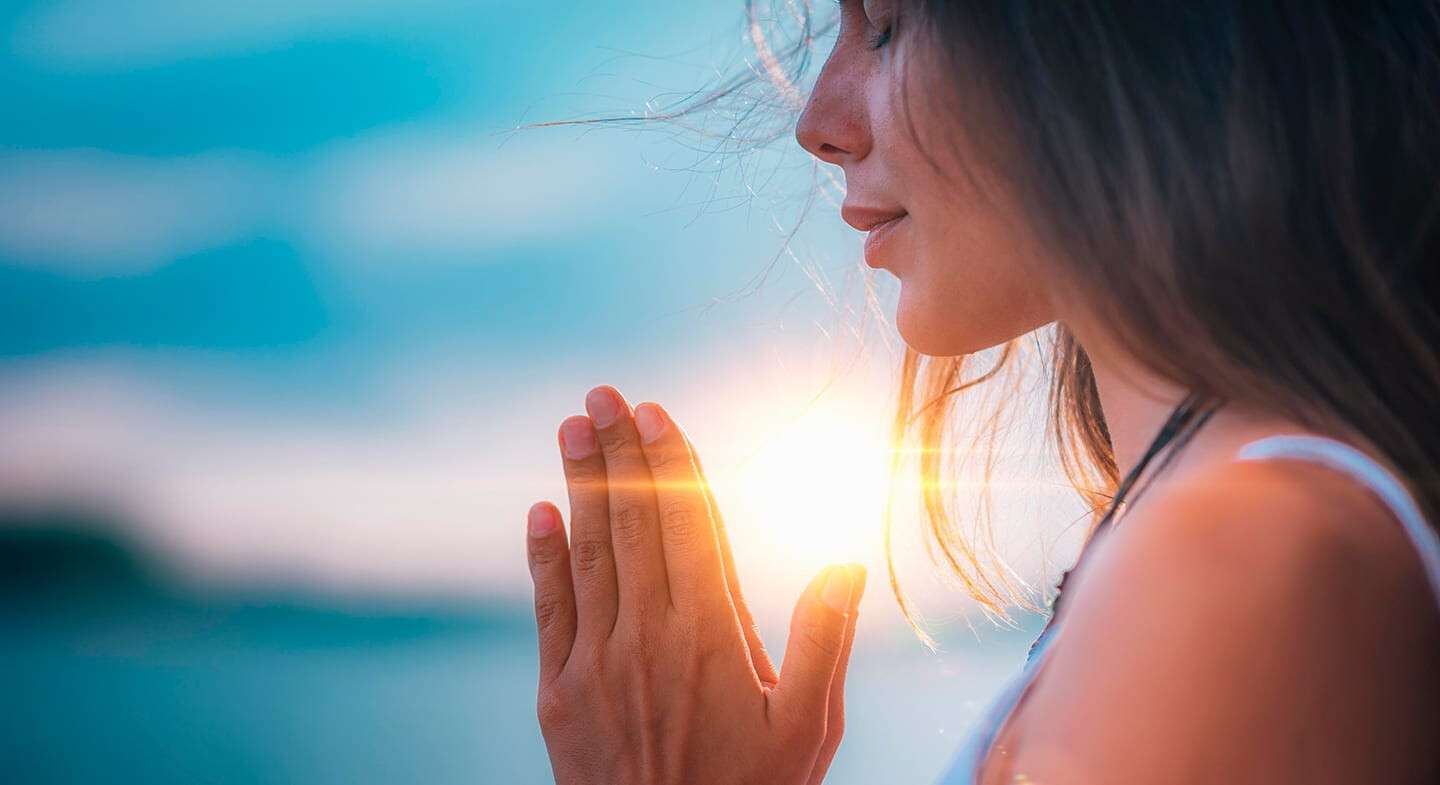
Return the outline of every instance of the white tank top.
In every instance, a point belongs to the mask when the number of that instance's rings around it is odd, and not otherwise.
[[[1388,506],[1403,527],[1420,555],[1434,599],[1440,608],[1440,535],[1426,521],[1419,506],[1403,485],[1391,472],[1365,453],[1341,441],[1314,435],[1276,435],[1251,441],[1234,454],[1237,460],[1293,459],[1314,461],[1349,475],[1367,487]],[[1017,673],[1011,677],[977,722],[937,784],[942,785],[978,785],[981,766],[1001,727],[1020,700],[1042,665],[1049,647],[1061,625],[1054,625],[1035,642],[1028,659]]]

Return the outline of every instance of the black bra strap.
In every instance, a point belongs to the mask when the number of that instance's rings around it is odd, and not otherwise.
[[[1094,536],[1112,525],[1120,508],[1129,502],[1132,490],[1150,462],[1172,441],[1177,442],[1154,472],[1149,476],[1144,486],[1134,493],[1136,499],[1156,476],[1163,471],[1174,457],[1195,432],[1205,423],[1219,406],[1215,404],[1207,405],[1196,393],[1191,393],[1174,408],[1167,420],[1155,436],[1144,454],[1119,485],[1103,517],[1095,527],[1087,544],[1094,541]],[[1083,548],[1073,567],[1063,572],[1050,606],[1051,615],[1042,631],[1030,648],[1029,656],[1033,656],[1036,646],[1049,630],[1057,618],[1066,581],[1082,562],[1088,548]]]

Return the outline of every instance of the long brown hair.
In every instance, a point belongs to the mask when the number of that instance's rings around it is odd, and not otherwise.
[[[1117,344],[1162,377],[1210,400],[1243,401],[1364,448],[1407,480],[1430,521],[1440,519],[1440,109],[1440,2],[1431,0],[1347,3],[1336,0],[1144,0],[901,0],[891,45],[922,47],[929,73],[956,76],[922,98],[956,110],[955,127],[1000,172],[1045,249],[1056,280],[1109,320]],[[973,392],[1007,377],[1023,351],[1017,338],[976,369],[976,357],[927,357],[906,349],[892,434],[895,446],[915,442],[918,469],[929,533],[942,561],[986,610],[1008,620],[1007,607],[1030,605],[1025,589],[995,562],[986,525],[963,537],[941,488],[953,451],[946,424]],[[1097,518],[1118,482],[1115,458],[1088,356],[1063,324],[1048,328],[1049,430],[1066,473]],[[780,87],[770,104],[794,111],[812,40],[829,28],[811,22],[808,2],[779,0],[764,14],[757,0],[747,0],[747,31],[761,60],[756,79]],[[741,84],[733,81],[682,106],[642,119],[674,119],[715,108]],[[789,19],[795,44],[773,48],[763,33],[764,21]],[[912,625],[916,619],[895,574],[886,515],[886,552],[892,589]],[[980,432],[992,442],[1002,420],[997,408]],[[746,143],[782,138],[772,127]]]
[[[1357,4],[1337,2],[1086,2],[917,0],[906,4],[898,23],[951,73],[952,103],[995,132],[980,139],[1046,246],[1057,276],[1096,313],[1107,314],[1119,344],[1159,375],[1213,400],[1241,400],[1366,448],[1406,478],[1432,523],[1440,507],[1440,150],[1440,4],[1419,0]],[[1071,334],[1059,326],[1051,348],[1050,426],[1068,475],[1099,512],[1117,480],[1114,455],[1088,359]],[[906,356],[894,437],[917,435],[923,447],[947,448],[931,441],[967,385],[958,384],[966,358],[922,358]],[[984,577],[972,545],[956,540],[943,510],[926,501],[931,532],[976,599],[997,609],[1012,597]],[[942,461],[923,448],[921,472],[932,474]]]

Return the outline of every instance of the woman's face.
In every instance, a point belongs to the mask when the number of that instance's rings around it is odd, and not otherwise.
[[[942,58],[926,56],[929,42],[910,18],[897,18],[901,0],[842,0],[840,33],[797,125],[796,139],[811,155],[843,169],[847,193],[841,214],[852,227],[869,232],[864,253],[868,264],[888,270],[902,281],[896,324],[904,340],[919,352],[942,357],[993,347],[1053,320],[1046,280],[1036,265],[1037,254],[998,178],[987,175],[975,156],[963,153],[963,115],[946,102],[953,93],[936,63]],[[909,104],[911,127],[906,118],[904,100]]]

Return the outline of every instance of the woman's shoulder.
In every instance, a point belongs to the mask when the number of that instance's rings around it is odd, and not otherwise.
[[[1316,646],[1325,641],[1354,644],[1356,634],[1366,630],[1368,645],[1413,642],[1394,623],[1440,633],[1440,600],[1431,588],[1422,554],[1393,511],[1370,487],[1348,473],[1312,460],[1213,460],[1153,489],[1154,495],[1132,511],[1096,555],[1094,580],[1127,587],[1138,596],[1154,598],[1155,608],[1136,607],[1136,613],[1159,613],[1163,608],[1271,623],[1265,638],[1274,646],[1287,639],[1295,646]],[[1348,647],[1328,649],[1343,659]]]
[[[1394,602],[1414,597],[1418,606],[1437,606],[1419,549],[1392,509],[1360,478],[1325,463],[1307,459],[1236,460],[1223,458],[1206,461],[1167,482],[1157,483],[1150,496],[1129,513],[1100,558],[1126,570],[1160,565],[1173,578],[1193,571],[1196,580],[1230,579],[1249,593],[1274,592],[1269,599],[1301,595],[1315,602],[1329,597]]]
[[[1018,757],[1035,777],[1051,767],[1083,768],[1111,783],[1172,780],[1174,760],[1207,761],[1235,782],[1285,780],[1344,782],[1367,780],[1381,769],[1405,779],[1412,767],[1435,763],[1423,740],[1440,689],[1429,665],[1440,643],[1440,619],[1421,564],[1402,528],[1364,487],[1320,466],[1289,461],[1220,462],[1192,468],[1180,479],[1155,486],[1097,546],[1062,613],[1060,637],[1018,721]],[[1346,750],[1315,744],[1329,738]]]

